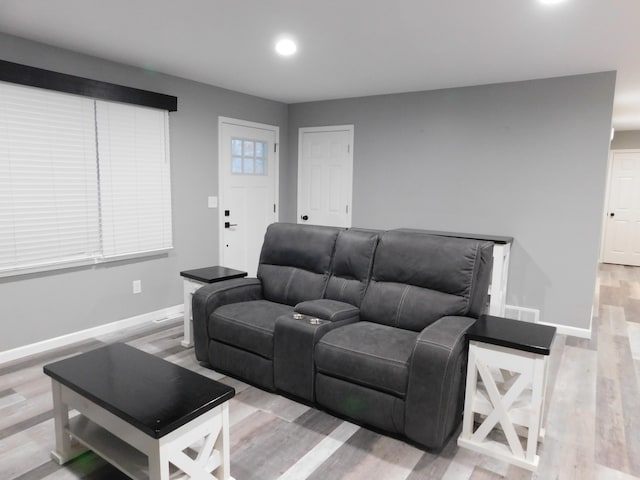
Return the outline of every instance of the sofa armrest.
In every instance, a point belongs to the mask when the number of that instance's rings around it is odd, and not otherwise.
[[[208,321],[211,314],[219,307],[227,304],[262,299],[262,284],[257,278],[238,278],[206,285],[196,291],[193,296],[192,303],[194,346],[196,358],[200,361],[208,361]]]
[[[294,311],[305,315],[333,322],[345,320],[350,320],[354,321],[359,319],[359,308],[348,303],[327,299],[318,299],[299,303],[295,306]]]
[[[440,319],[422,330],[417,339],[410,361],[405,410],[405,434],[410,438],[430,448],[440,450],[461,420],[467,359],[466,331],[475,321],[474,317],[448,316]]]

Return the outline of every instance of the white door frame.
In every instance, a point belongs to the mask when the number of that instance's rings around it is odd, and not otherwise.
[[[224,242],[223,236],[224,232],[224,211],[223,207],[224,203],[223,173],[222,170],[222,128],[223,124],[229,124],[239,126],[262,129],[274,132],[275,136],[274,168],[275,184],[275,222],[279,221],[279,198],[280,194],[279,185],[279,130],[279,126],[237,119],[229,117],[219,116],[218,119],[218,240],[219,244],[218,257],[218,265],[223,260]]]
[[[351,175],[351,197],[349,200],[348,223],[350,227],[352,224],[353,198],[353,176],[354,144],[354,124],[348,124],[346,125],[338,125],[314,127],[305,127],[299,128],[298,141],[297,182],[297,200],[296,223],[300,223],[299,221],[302,214],[300,207],[300,201],[302,190],[301,162],[303,154],[303,149],[302,140],[304,133],[340,131],[348,131],[350,136],[349,142],[351,147],[352,170]]]
[[[607,174],[606,179],[604,208],[602,220],[601,237],[599,263],[603,263],[604,259],[605,243],[608,223],[607,222],[610,209],[611,184],[613,171],[613,161],[615,153],[640,153],[640,149],[610,149],[608,159]]]

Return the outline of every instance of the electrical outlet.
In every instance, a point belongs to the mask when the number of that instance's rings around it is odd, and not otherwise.
[[[141,284],[141,280],[134,280],[132,283],[133,290],[133,294],[137,294],[141,293],[142,289]]]

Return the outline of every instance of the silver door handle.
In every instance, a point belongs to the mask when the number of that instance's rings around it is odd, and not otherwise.
[[[225,221],[224,228],[228,228],[237,226],[239,224],[231,224],[230,222],[226,222]]]

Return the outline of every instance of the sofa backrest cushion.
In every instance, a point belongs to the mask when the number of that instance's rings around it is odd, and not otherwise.
[[[257,275],[262,284],[264,299],[291,306],[303,301],[322,298],[327,284],[332,257],[339,228],[281,223],[276,223],[268,226],[261,252]]]
[[[337,238],[331,272],[325,294],[325,298],[348,303],[359,307],[363,297],[371,271],[375,250],[378,242],[379,232],[370,230],[349,229],[340,231]]]
[[[411,330],[419,331],[443,316],[454,315],[477,317],[481,314],[486,300],[492,264],[492,242],[437,236],[414,231],[389,231],[381,235],[375,255],[370,283],[361,306],[361,319]]]

